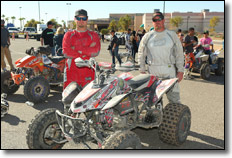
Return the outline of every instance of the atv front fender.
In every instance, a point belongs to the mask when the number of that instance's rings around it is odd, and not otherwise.
[[[126,97],[131,93],[126,93],[128,94],[124,94],[118,95],[114,97],[103,107],[102,111],[113,107],[117,105],[119,103]]]

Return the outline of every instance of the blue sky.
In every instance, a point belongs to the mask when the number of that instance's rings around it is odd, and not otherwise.
[[[44,21],[52,19],[52,18],[57,19],[58,22],[61,23],[61,19],[67,21],[68,18],[71,19],[73,18],[75,11],[82,8],[88,10],[89,19],[105,18],[109,18],[109,13],[152,13],[154,9],[159,9],[163,12],[163,7],[164,1],[40,1],[40,18],[44,20]],[[7,17],[15,16],[17,20],[15,20],[16,26],[19,26],[20,10],[21,6],[21,17],[27,18],[25,19],[30,21],[33,17],[35,20],[39,20],[38,1],[1,1],[1,15],[3,14]],[[185,12],[189,11],[196,12],[200,12],[204,9],[210,9],[210,11],[224,12],[224,1],[165,1],[165,12],[169,13],[174,11]],[[71,5],[66,5],[66,3],[71,3]]]

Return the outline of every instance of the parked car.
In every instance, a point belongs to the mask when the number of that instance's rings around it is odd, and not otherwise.
[[[8,27],[8,30],[11,38],[13,33],[14,33],[15,38],[18,38],[19,37],[18,32],[19,34],[19,30],[15,27]]]
[[[119,40],[119,45],[125,45],[125,37],[127,35],[123,32],[116,32],[115,34]]]
[[[25,39],[27,36],[27,32],[30,39],[32,37],[36,38],[36,34],[37,36],[36,32],[37,33],[35,28],[33,27],[25,27],[23,30],[24,35]]]
[[[104,35],[104,37],[106,41],[110,41],[111,39],[111,35],[107,34],[109,35]]]

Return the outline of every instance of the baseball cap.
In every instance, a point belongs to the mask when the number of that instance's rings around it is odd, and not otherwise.
[[[49,25],[53,25],[53,22],[52,21],[48,21],[47,23],[47,27]]]
[[[111,30],[111,34],[112,32],[115,33],[115,30]]]
[[[88,17],[87,12],[87,11],[83,9],[79,9],[81,10],[77,10],[75,13],[75,16],[80,16],[80,15]]]
[[[164,15],[160,12],[156,12],[155,14],[154,12],[152,19],[156,17],[158,17],[162,19],[163,20],[164,19]]]
[[[203,35],[204,34],[209,34],[209,31],[204,31]]]

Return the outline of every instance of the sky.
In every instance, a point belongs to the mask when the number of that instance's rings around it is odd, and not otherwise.
[[[84,9],[88,11],[89,20],[90,19],[105,18],[109,18],[109,13],[152,13],[156,9],[160,9],[163,13],[163,7],[164,1],[1,1],[1,16],[4,15],[10,19],[9,22],[12,22],[11,17],[14,16],[16,17],[15,23],[16,27],[20,27],[20,20],[19,22],[20,15],[28,20],[34,19],[39,21],[39,9],[38,4],[40,4],[40,19],[43,19],[45,22],[53,18],[57,20],[61,25],[61,21],[73,20],[74,15],[76,10],[80,9]],[[211,13],[213,11],[220,12],[224,12],[224,1],[165,1],[165,12],[168,13],[176,11],[183,12],[189,12],[187,11],[196,12],[200,12],[204,9],[210,9]],[[66,5],[69,4],[71,3],[71,5]]]

